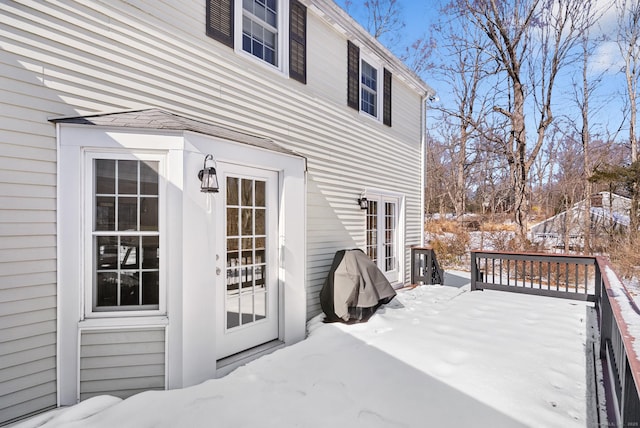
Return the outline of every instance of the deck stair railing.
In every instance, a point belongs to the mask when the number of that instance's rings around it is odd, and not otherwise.
[[[634,339],[630,332],[629,317],[639,317],[636,325],[640,325],[640,311],[633,298],[614,272],[606,258],[594,256],[535,254],[494,252],[471,252],[471,290],[498,290],[590,301],[594,302],[598,317],[600,337],[600,355],[602,363],[609,426],[640,426],[640,358],[634,347]]]
[[[411,247],[411,284],[443,284],[444,272],[439,265],[433,248],[429,247]]]

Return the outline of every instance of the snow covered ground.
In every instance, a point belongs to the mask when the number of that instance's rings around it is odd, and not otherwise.
[[[594,314],[591,305],[567,300],[492,291],[468,292],[468,273],[447,272],[444,286],[426,286],[400,291],[396,299],[376,313],[367,323],[351,325],[323,324],[319,316],[310,322],[308,340],[277,351],[236,370],[226,377],[181,390],[145,392],[124,400],[104,396],[91,399],[70,408],[53,411],[24,422],[19,427],[225,427],[385,427],[594,427],[594,409],[591,403],[590,365],[585,355],[591,344]]]

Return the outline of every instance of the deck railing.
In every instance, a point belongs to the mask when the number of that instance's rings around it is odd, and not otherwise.
[[[595,301],[599,298],[596,295],[599,291],[594,280],[597,273],[596,259],[589,256],[523,253],[492,252],[471,252],[471,290],[490,289],[590,301]]]
[[[444,272],[439,265],[434,250],[430,247],[411,247],[411,284],[443,284]]]
[[[589,256],[511,253],[497,252],[471,252],[471,290],[490,289],[590,301],[594,302],[599,322],[600,341],[599,345],[602,364],[608,414],[610,426],[640,426],[640,361],[633,345],[634,340],[629,331],[629,325],[623,314],[629,317],[640,317],[640,310],[627,290],[614,272],[606,258]]]

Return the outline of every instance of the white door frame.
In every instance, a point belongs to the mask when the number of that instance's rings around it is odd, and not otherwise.
[[[217,162],[217,170],[221,191],[217,198],[214,213],[218,229],[216,247],[216,338],[217,360],[279,338],[279,294],[278,219],[279,180],[277,172],[227,163]],[[251,183],[248,200],[242,201],[243,186]],[[229,202],[229,192],[235,192],[235,201]],[[235,218],[236,226],[228,224],[230,218]],[[237,282],[230,278],[231,273],[237,275]],[[259,191],[260,183],[264,183],[264,191]],[[257,200],[259,192],[263,195],[262,201]],[[256,277],[259,271],[262,278],[259,282]],[[229,230],[234,230],[230,239]],[[228,305],[237,305],[236,310]],[[231,244],[236,250],[228,249]],[[257,243],[264,239],[264,245]],[[249,251],[242,250],[249,247]]]

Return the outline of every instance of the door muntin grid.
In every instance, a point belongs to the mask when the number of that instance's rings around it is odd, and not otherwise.
[[[398,219],[399,215],[398,210],[399,203],[397,198],[386,197],[374,195],[368,195],[369,199],[366,214],[366,252],[369,257],[378,267],[383,272],[393,278],[398,269]]]
[[[226,176],[226,260],[225,329],[230,330],[258,322],[267,318],[268,295],[271,291],[267,287],[267,238],[266,180],[262,180],[233,176]]]
[[[373,262],[377,263],[378,245],[378,213],[377,215],[378,207],[378,202],[373,200],[368,201],[366,216],[366,235],[367,239],[366,244],[366,252],[368,256]]]
[[[397,203],[385,202],[384,225],[384,271],[389,272],[395,270],[397,265],[396,260],[397,249],[396,248],[396,229],[397,225],[396,204]]]

